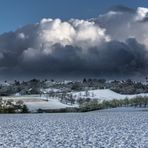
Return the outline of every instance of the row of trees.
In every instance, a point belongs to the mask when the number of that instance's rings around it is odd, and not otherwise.
[[[21,82],[16,80],[12,83],[8,84],[6,80],[5,83],[6,84],[0,85],[0,95],[3,96],[8,96],[14,94],[19,93],[23,95],[28,94],[38,94],[42,93],[41,90],[41,89],[50,88],[48,87],[55,89],[60,89],[68,92],[73,91],[84,91],[87,89],[91,90],[94,89],[110,89],[116,92],[123,94],[130,94],[147,93],[148,91],[148,84],[146,83],[144,84],[140,82],[135,82],[129,79],[125,81],[116,81],[118,80],[111,81],[107,81],[104,79],[88,79],[84,78],[83,80],[79,81],[71,81],[66,83],[54,82],[54,80],[49,81],[45,80],[31,79],[33,80],[28,81],[24,82],[26,81]]]
[[[115,99],[108,101],[105,100],[101,102],[97,102],[99,101],[96,99],[88,101],[90,102],[85,102],[80,105],[80,110],[83,111],[88,111],[97,110],[110,108],[123,107],[148,107],[148,97],[136,96],[138,97],[136,97],[132,99],[124,98],[126,99],[120,100]]]
[[[80,105],[86,102],[90,102],[91,100],[91,98],[89,98],[94,96],[94,93],[89,93],[89,92],[87,89],[84,94],[79,93],[78,95],[74,95],[71,93],[65,93],[67,92],[59,94],[58,97],[59,99],[60,97],[60,101],[65,104],[71,104],[71,105],[75,104],[79,104]]]
[[[111,81],[107,81],[104,79],[84,79],[83,81],[75,82],[74,81],[71,85],[71,90],[76,91],[84,91],[86,88],[91,89],[110,89],[118,93],[125,94],[132,94],[147,93],[148,91],[148,84],[146,83],[136,82],[129,79],[127,80],[123,80],[121,81],[117,80]]]

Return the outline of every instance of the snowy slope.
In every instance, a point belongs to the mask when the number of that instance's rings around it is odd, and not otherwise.
[[[86,98],[88,97],[94,99],[107,100],[118,99],[122,99],[127,98],[125,97],[132,98],[138,96],[148,96],[148,93],[139,94],[131,95],[124,95],[120,94],[108,89],[99,89],[95,90],[89,90],[87,94],[89,95],[86,95],[86,91],[76,92],[73,93],[73,97],[74,95],[77,99],[79,97]]]
[[[3,97],[4,101],[5,100],[11,99],[15,101],[22,100],[23,100],[24,104],[26,104],[30,111],[35,111],[39,109],[58,109],[70,107],[75,107],[78,105],[70,106],[72,105],[67,105],[62,103],[57,99],[56,98],[54,99],[48,98],[48,102],[47,99],[47,98],[43,96],[40,97],[40,95],[26,95],[22,96],[15,96]]]
[[[26,105],[28,106],[29,110],[33,111],[39,109],[58,109],[70,107],[78,107],[78,105],[71,106],[71,105],[64,104],[59,101],[58,98],[48,98],[47,99],[46,95],[41,95],[43,96],[37,95],[25,95],[23,96],[14,96],[4,97],[2,98],[6,100],[11,99],[15,101],[22,100],[23,100]],[[148,93],[144,94],[132,95],[122,95],[118,93],[112,91],[108,89],[98,89],[96,90],[92,90],[88,91],[87,96],[85,91],[77,92],[72,92],[74,99],[83,98],[88,98],[88,97],[92,99],[97,99],[102,101],[103,100],[121,99],[127,98],[125,97],[132,98],[138,96],[148,96]],[[48,99],[48,101],[46,100]]]
[[[39,90],[43,93],[48,93],[52,92],[56,93],[57,92],[61,92],[61,90],[59,89],[48,88],[46,89],[41,89]]]
[[[33,102],[29,101],[31,102],[25,102],[25,103],[31,111],[35,111],[40,108],[41,109],[58,109],[70,107],[75,107],[73,106],[67,105],[60,102],[59,100],[55,99],[50,99],[47,101],[43,101]]]
[[[17,100],[15,101],[20,100],[26,101],[29,100],[27,101],[32,100],[44,100],[47,98],[45,96],[35,95],[24,95],[20,96],[18,95],[14,95],[16,96],[13,96],[1,97],[6,100],[10,99]]]

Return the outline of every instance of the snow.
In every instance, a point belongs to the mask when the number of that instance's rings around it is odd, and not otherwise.
[[[21,100],[25,103],[23,104],[26,104],[30,111],[34,111],[33,112],[39,109],[58,109],[70,107],[78,107],[78,105],[69,105],[61,103],[58,99],[54,98],[48,98],[48,100],[47,102],[47,97],[45,95],[39,96],[41,95],[24,95],[22,96],[15,96],[3,97],[4,100],[12,99],[13,100],[16,102],[16,101]]]
[[[1,97],[6,100],[10,99],[17,100],[24,100],[22,101],[28,100],[32,100],[30,99],[37,100],[44,100],[47,98],[45,96],[35,95],[25,95],[19,96],[20,95],[15,95],[13,96]]]
[[[148,110],[148,108],[143,108],[145,107],[141,108],[143,107],[118,107],[116,108],[112,108],[100,110],[102,112],[132,112],[143,111]]]
[[[73,91],[73,96],[77,97],[75,98],[81,97],[86,98],[88,97],[92,99],[106,100],[119,99],[125,99],[126,97],[128,98],[132,98],[138,96],[148,96],[148,93],[144,93],[132,95],[123,95],[115,92],[109,89],[99,89],[95,90],[89,90],[88,93],[90,95],[86,96],[86,91],[74,92]]]
[[[28,101],[30,102],[25,102],[25,103],[31,111],[35,111],[39,109],[39,108],[42,109],[59,109],[63,108],[74,107],[74,106],[67,105],[60,102],[59,100],[55,99],[48,99],[48,101],[42,101],[34,102]]]
[[[21,100],[25,101],[24,102],[28,107],[30,111],[34,111],[38,109],[57,109],[71,107],[78,107],[78,104],[76,104],[72,106],[69,104],[64,104],[59,101],[59,98],[53,97],[49,97],[48,95],[44,94],[40,96],[41,95],[26,95],[20,96],[19,94],[17,95],[5,97],[1,97],[5,100],[11,99],[15,101]],[[79,97],[86,98],[97,99],[101,101],[104,100],[121,99],[127,98],[125,97],[132,98],[138,96],[148,96],[148,93],[135,95],[122,95],[118,93],[112,91],[108,89],[98,89],[96,90],[89,90],[88,93],[87,97],[85,91],[77,92],[72,92],[72,94],[75,99],[78,99]],[[50,90],[49,88],[48,90]],[[56,91],[55,89],[54,91]]]
[[[80,113],[76,113],[44,114],[26,114],[10,115],[12,114],[4,115],[0,114],[0,148],[33,148],[148,148],[148,116],[147,112],[138,111],[132,112],[103,112],[97,111],[99,112]]]
[[[52,89],[54,88],[48,88],[46,89],[41,89],[41,92],[46,93],[54,92],[54,93],[58,92],[57,93],[62,91],[59,89],[54,89],[56,88]]]

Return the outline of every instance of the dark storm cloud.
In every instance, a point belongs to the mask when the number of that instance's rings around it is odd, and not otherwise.
[[[148,46],[147,42],[148,32],[146,29],[147,21],[141,21],[147,18],[147,8],[139,8],[135,10],[121,6],[113,8],[104,15],[100,15],[98,18],[89,20],[81,20],[73,19],[64,22],[59,19],[51,20],[53,19],[42,19],[40,23],[28,25],[18,29],[14,32],[11,32],[0,35],[0,70],[1,78],[18,78],[47,77],[60,77],[68,78],[72,77],[99,76],[121,76],[142,75],[147,74],[148,66]]]
[[[83,54],[83,52],[81,48],[75,48],[71,46],[69,46],[63,47],[59,45],[55,45],[55,49],[51,55],[39,55],[34,58],[28,59],[24,61],[22,56],[22,61],[18,64],[21,72],[27,75],[31,75],[32,76],[37,74],[40,75],[54,75],[65,76],[71,74],[69,75],[76,76],[80,75],[95,76],[100,76],[104,75],[105,76],[114,75],[118,76],[119,75],[123,76],[126,75],[132,75],[137,73],[144,73],[146,68],[147,68],[147,63],[146,59],[147,53],[143,45],[139,44],[135,39],[128,39],[126,43],[115,41],[108,42],[98,49],[99,48],[92,48],[88,49],[87,53]]]

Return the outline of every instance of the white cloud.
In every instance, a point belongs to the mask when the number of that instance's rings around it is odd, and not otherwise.
[[[51,46],[57,43],[59,43],[64,46],[67,45],[71,45],[72,43],[73,37],[74,39],[75,32],[74,28],[67,22],[63,22],[59,19],[52,20],[50,19],[43,19],[42,21],[41,19],[40,28],[40,39],[45,43],[46,43]]]
[[[18,34],[18,38],[21,39],[25,39],[26,37],[24,33],[22,32]]]
[[[98,25],[97,25],[93,22],[86,21],[82,20],[71,20],[73,26],[74,26],[76,34],[75,33],[75,37],[73,43],[74,46],[80,46],[82,48],[87,48],[85,49],[98,46],[103,43],[106,42],[110,41],[110,37],[105,33],[107,31],[103,28],[102,28]]]
[[[111,38],[113,40],[122,41],[120,42],[125,42],[129,37],[134,36],[136,40],[140,43],[144,44],[147,48],[148,50],[148,31],[147,27],[148,25],[148,21],[146,21],[146,18],[148,18],[148,8],[139,7],[136,9],[132,9],[120,7],[116,9],[119,11],[110,10],[109,12],[108,12],[102,15],[98,15],[100,16],[97,18],[91,19],[97,24],[106,29],[106,34],[108,34]]]
[[[42,19],[39,25],[40,25],[39,37],[44,46],[50,48],[50,50],[52,46],[57,43],[61,44],[62,46],[71,45],[76,47],[87,48],[85,49],[92,47],[99,46],[101,43],[106,42],[110,40],[110,38],[105,32],[107,31],[103,28],[102,28],[98,25],[97,25],[93,22],[83,20],[73,19],[72,19],[68,21],[62,21],[59,19],[51,20],[53,19]]]
[[[140,20],[142,20],[146,17],[148,16],[148,8],[138,7],[137,9],[137,13],[136,20],[142,21]]]

